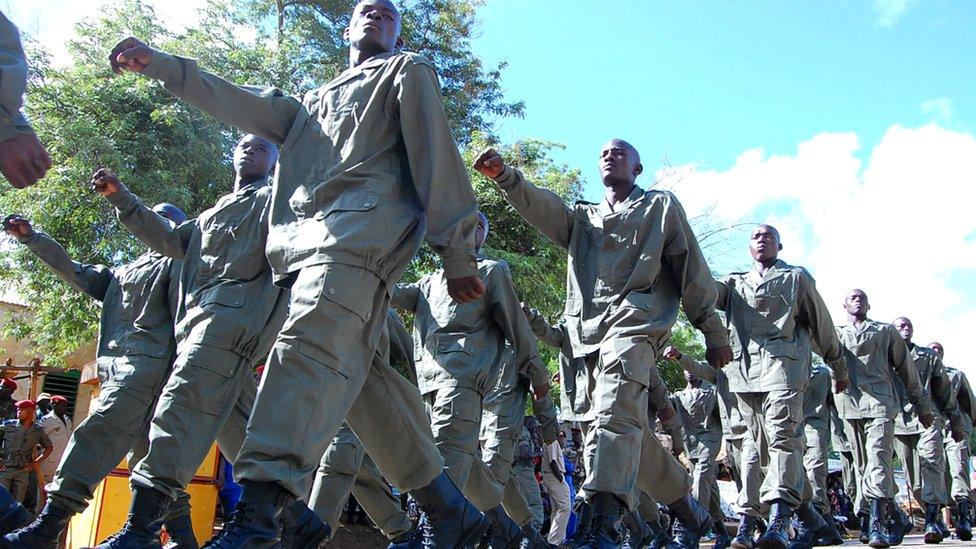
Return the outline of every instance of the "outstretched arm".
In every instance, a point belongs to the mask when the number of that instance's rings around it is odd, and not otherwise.
[[[91,188],[106,198],[116,209],[119,220],[140,240],[158,253],[177,259],[182,259],[196,224],[196,220],[189,220],[175,227],[167,220],[147,207],[119,181],[117,175],[104,168],[94,172],[91,183]]]
[[[62,245],[43,232],[35,232],[28,220],[18,215],[12,215],[3,220],[4,230],[30,249],[51,270],[71,286],[99,301],[103,301],[114,276],[109,268],[103,265],[83,264],[72,260]]]
[[[265,138],[279,145],[283,144],[302,106],[297,99],[284,95],[279,89],[240,86],[201,70],[195,60],[175,56],[153,49],[137,39],[130,37],[119,42],[110,53],[110,65],[115,72],[120,74],[124,71],[135,72],[161,81],[166,89],[178,97],[218,119],[242,130]]]

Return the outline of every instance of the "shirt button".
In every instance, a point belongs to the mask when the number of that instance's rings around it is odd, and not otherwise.
[[[330,288],[327,290],[329,295],[335,295],[335,290],[334,288]]]

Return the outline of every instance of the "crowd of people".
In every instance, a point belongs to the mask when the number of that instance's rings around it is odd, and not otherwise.
[[[508,265],[481,255],[491,221],[481,213],[446,117],[434,67],[426,58],[401,50],[400,14],[389,0],[363,0],[355,6],[348,28],[350,69],[299,100],[272,88],[242,87],[202,70],[195,61],[157,50],[135,38],[122,39],[108,57],[113,70],[157,79],[173,95],[246,133],[233,152],[233,190],[191,220],[175,204],[144,205],[108,167],[95,171],[89,184],[149,251],[123,266],[88,265],[72,260],[62,246],[18,214],[5,217],[3,228],[69,284],[103,304],[97,354],[101,389],[98,405],[73,433],[48,487],[45,507],[29,525],[5,513],[2,547],[52,547],[72,516],[84,510],[96,486],[126,454],[130,454],[132,500],[127,522],[97,548],[157,548],[163,527],[176,547],[194,547],[186,486],[215,440],[242,488],[235,509],[208,548],[315,547],[328,539],[351,492],[395,547],[551,547],[697,547],[702,536],[715,530],[717,545],[746,549],[800,549],[839,541],[833,518],[825,510],[825,457],[832,409],[849,446],[863,541],[876,549],[899,544],[911,523],[894,504],[893,451],[896,446],[926,512],[926,541],[942,540],[939,507],[948,504],[945,439],[955,440],[948,462],[960,466],[975,412],[964,375],[942,366],[940,350],[915,345],[908,318],[889,324],[868,319],[868,294],[856,288],[845,297],[846,322],[837,329],[808,271],[780,260],[781,238],[774,226],[759,225],[750,236],[751,270],[714,279],[676,195],[636,185],[644,167],[634,146],[614,138],[600,150],[598,168],[606,193],[601,202],[568,204],[559,196],[535,185],[491,148],[479,154],[473,169],[492,181],[519,215],[568,254],[567,299],[562,317],[552,321],[519,299]],[[12,85],[25,65],[15,30],[4,17],[0,43],[4,54],[0,168],[15,187],[31,185],[51,164],[19,112],[23,86]],[[725,531],[715,479],[715,458],[723,441],[737,472],[741,521],[734,540]],[[668,347],[679,306],[705,341],[705,363]],[[559,433],[569,422],[582,434],[580,487],[570,491]],[[424,239],[441,258],[441,268],[410,284],[400,279]],[[687,389],[670,396],[656,361],[674,359],[690,374]],[[552,513],[544,539],[530,462],[537,453]],[[539,342],[559,350],[560,408],[557,414],[548,370],[539,355]],[[952,479],[958,536],[966,540],[972,498]],[[692,474],[654,434],[657,421],[686,453]],[[543,442],[537,450],[526,444],[525,411],[530,405]],[[409,519],[390,485],[422,509],[417,524]],[[257,363],[265,365],[257,385],[252,374]],[[413,320],[409,334],[398,314]],[[812,366],[815,352],[826,366]]]

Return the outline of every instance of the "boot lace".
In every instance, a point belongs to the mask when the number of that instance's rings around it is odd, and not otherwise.
[[[250,519],[252,511],[247,505],[242,502],[238,502],[230,519],[224,526],[220,534],[209,541],[202,546],[204,548],[209,547],[213,548],[232,547],[236,545],[239,540],[243,539],[247,535],[243,532],[244,526]]]

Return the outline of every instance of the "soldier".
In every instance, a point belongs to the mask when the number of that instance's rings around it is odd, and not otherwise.
[[[945,438],[945,449],[949,481],[949,491],[955,507],[954,521],[956,537],[961,540],[969,542],[972,538],[972,526],[971,521],[973,494],[970,484],[971,467],[970,462],[969,442],[976,417],[976,395],[974,395],[966,375],[960,370],[945,366],[945,372],[950,382],[950,400],[958,404],[961,423],[965,437],[959,442],[950,436]],[[933,342],[927,346],[938,353],[940,360],[944,357],[944,348],[940,342]]]
[[[834,451],[839,454],[841,462],[841,473],[843,489],[852,501],[856,499],[858,490],[857,483],[857,478],[854,469],[854,458],[851,446],[846,436],[844,429],[844,423],[839,416],[832,394],[828,400],[830,415],[831,437],[831,445]]]
[[[717,465],[715,459],[721,447],[722,439],[722,425],[719,410],[719,398],[715,386],[703,383],[702,378],[686,370],[685,377],[687,384],[684,389],[675,393],[671,399],[679,415],[684,434],[683,444],[692,466],[692,495],[708,509],[713,519],[713,529],[717,536],[715,543],[716,549],[724,549],[730,545],[732,541],[724,525],[724,518],[717,480]],[[666,358],[669,353],[665,350]]]
[[[173,327],[180,301],[179,280],[181,263],[150,250],[129,263],[115,268],[74,262],[62,246],[48,235],[34,230],[28,220],[16,215],[7,218],[3,227],[68,284],[101,303],[99,341],[96,353],[100,386],[98,404],[85,420],[70,435],[61,460],[55,463],[56,473],[49,477],[48,500],[42,512],[30,526],[4,537],[0,544],[6,547],[53,547],[71,516],[85,510],[96,486],[129,454],[130,464],[144,457],[148,424],[156,400],[170,373],[175,347]],[[195,547],[186,497],[181,494],[179,506],[174,506],[165,523],[170,536],[187,547]],[[186,221],[186,215],[172,204],[159,204],[154,209],[175,225]],[[67,401],[62,397],[56,397],[55,411],[64,411]]]
[[[131,509],[124,529],[97,549],[107,549],[151,542],[158,537],[160,524],[170,504],[187,485],[215,439],[231,462],[239,449],[256,390],[251,376],[252,366],[268,353],[272,340],[286,313],[288,294],[272,284],[272,272],[264,256],[271,191],[267,180],[277,157],[277,148],[265,139],[248,134],[240,140],[232,156],[236,175],[233,190],[196,218],[174,227],[167,219],[144,206],[110,171],[103,169],[93,174],[92,187],[115,207],[119,220],[152,250],[184,262],[181,274],[182,307],[175,328],[176,352],[173,368],[152,416],[148,453],[133,466],[130,477],[133,491]],[[327,536],[327,527],[319,523],[311,527],[321,537]],[[292,509],[296,518],[306,507],[297,505]],[[318,521],[309,510],[304,519]]]
[[[267,252],[277,284],[292,287],[289,317],[275,344],[235,470],[244,488],[237,517],[215,542],[217,548],[276,544],[281,509],[290,501],[306,496],[318,462],[345,418],[386,477],[403,491],[411,493],[430,517],[429,542],[461,546],[481,536],[488,527],[487,519],[465,500],[443,471],[443,462],[431,440],[422,402],[395,379],[371,379],[382,374],[370,367],[394,282],[399,280],[424,237],[442,257],[451,297],[461,304],[478,299],[484,292],[474,252],[476,200],[449,128],[432,63],[415,53],[399,52],[401,16],[389,0],[365,0],[356,4],[344,35],[349,40],[350,68],[327,85],[308,93],[303,101],[283,96],[280,91],[237,86],[200,70],[194,61],[159,52],[132,38],[121,41],[110,56],[113,69],[139,72],[161,80],[170,91],[221,120],[284,146],[274,182]],[[322,412],[313,414],[281,405],[282,394]]]
[[[525,500],[531,516],[529,524],[533,530],[539,531],[544,519],[544,509],[541,494],[540,485],[535,472],[535,458],[541,458],[541,449],[536,445],[533,433],[537,428],[537,422],[535,416],[524,416],[523,423],[517,444],[516,455],[512,471],[512,477],[517,484],[519,493]],[[504,498],[503,504],[507,503]]]
[[[9,491],[15,501],[21,502],[25,499],[28,489],[37,489],[28,482],[30,471],[39,467],[49,456],[53,450],[53,445],[41,426],[35,423],[36,403],[30,399],[16,402],[18,419],[6,420],[0,424],[0,446],[3,454],[2,469],[0,473],[0,486]],[[34,457],[36,446],[40,446],[44,449],[40,456]]]
[[[795,509],[800,525],[795,544],[811,546],[828,526],[810,503],[812,494],[803,471],[803,391],[809,380],[808,366],[811,344],[833,369],[835,391],[843,390],[848,382],[840,345],[828,311],[816,289],[814,280],[804,268],[789,265],[778,258],[782,245],[778,231],[773,226],[761,224],[752,231],[749,248],[754,264],[752,271],[732,274],[718,282],[719,296],[716,306],[725,311],[736,360],[725,367],[730,390],[734,394],[752,437],[767,442],[769,465],[761,488],[760,503],[770,506],[769,526],[757,542],[764,549],[787,549],[789,522]]]
[[[0,381],[0,420],[13,419],[17,417],[16,404],[12,396],[17,389],[18,385],[13,379],[3,377]]]
[[[52,396],[48,393],[44,392],[39,394],[35,400],[37,407],[37,413],[39,418],[42,418],[50,412],[52,408],[51,401]]]
[[[931,426],[922,426],[906,395],[905,387],[896,379],[895,386],[902,405],[902,412],[896,416],[895,429],[895,450],[902,463],[912,489],[912,496],[925,510],[925,543],[938,543],[942,541],[941,506],[948,504],[948,495],[945,482],[945,461],[943,432],[947,418],[954,440],[962,440],[964,436],[957,403],[950,398],[950,383],[938,354],[933,350],[915,345],[912,341],[913,325],[909,318],[899,317],[892,322],[908,347],[922,386],[931,399],[934,420]]]
[[[838,328],[838,335],[846,349],[845,354],[852,384],[843,392],[833,397],[854,455],[858,489],[854,506],[861,521],[862,541],[873,547],[883,548],[900,541],[904,534],[906,521],[897,511],[894,502],[895,488],[892,464],[895,415],[900,406],[895,393],[894,376],[900,378],[904,384],[907,397],[917,409],[919,420],[923,425],[931,425],[933,417],[907,348],[892,325],[880,323],[866,318],[870,307],[866,293],[857,288],[846,295],[844,305],[849,322]],[[889,539],[887,519],[890,509],[896,520]]]
[[[0,171],[15,188],[22,188],[32,185],[42,177],[51,166],[51,161],[45,149],[20,111],[26,86],[27,74],[27,65],[16,27],[0,12],[0,98]]]
[[[815,545],[839,545],[844,543],[834,521],[827,493],[828,471],[828,460],[830,440],[830,411],[828,402],[831,390],[831,375],[829,369],[819,364],[813,364],[810,370],[810,380],[804,393],[804,431],[806,446],[803,462],[807,478],[813,491],[813,506],[823,518],[827,526],[821,534]]]
[[[723,437],[735,472],[739,497],[736,505],[740,516],[740,522],[735,539],[730,543],[740,549],[751,549],[754,544],[753,536],[758,522],[761,518],[760,490],[763,480],[760,453],[756,442],[749,433],[735,397],[729,390],[728,378],[723,370],[713,368],[705,362],[696,361],[672,345],[665,349],[663,356],[667,359],[677,361],[684,371],[706,380],[715,386],[718,396],[718,401],[722,421]]]
[[[621,544],[623,515],[637,512],[640,490],[669,505],[687,527],[684,535],[695,545],[703,530],[711,525],[686,490],[687,475],[652,436],[647,436],[649,402],[661,406],[667,395],[654,360],[656,347],[669,336],[681,300],[689,320],[705,335],[709,362],[719,368],[732,358],[726,334],[714,310],[715,290],[710,273],[680,204],[670,192],[644,191],[634,183],[643,170],[637,150],[624,140],[613,139],[602,148],[599,165],[607,197],[599,204],[578,203],[569,208],[557,194],[534,186],[491,149],[482,152],[474,166],[482,174],[495,180],[507,199],[520,215],[557,245],[569,251],[568,294],[565,317],[573,358],[583,358],[592,383],[586,387],[591,405],[584,450],[587,476],[581,487],[584,502],[592,511],[592,519],[573,537],[576,543]]]
[[[429,407],[434,438],[443,457],[448,475],[469,499],[489,517],[493,527],[493,545],[505,546],[522,538],[522,530],[505,511],[501,504],[511,467],[498,464],[492,469],[479,455],[479,440],[485,397],[500,383],[515,390],[517,375],[506,376],[504,371],[524,373],[539,400],[545,397],[549,389],[548,373],[538,354],[536,343],[515,291],[507,264],[478,257],[479,272],[486,286],[484,297],[471,303],[456,305],[451,300],[445,272],[441,270],[424,276],[418,283],[397,285],[392,297],[393,306],[414,315],[414,347],[419,360],[417,364],[418,386]],[[480,213],[477,227],[476,249],[479,253],[488,233],[488,219]],[[555,438],[555,432],[550,432],[548,440]]]

